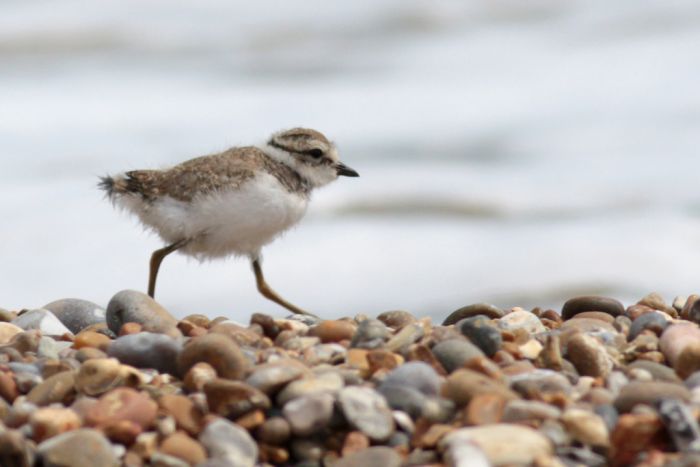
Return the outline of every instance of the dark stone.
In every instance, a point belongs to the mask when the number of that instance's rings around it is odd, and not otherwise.
[[[624,306],[617,300],[610,298],[598,296],[580,296],[568,300],[564,305],[561,312],[563,319],[567,320],[580,313],[588,311],[598,311],[607,313],[615,317],[625,312]]]
[[[485,315],[478,315],[473,317],[464,319],[458,322],[455,327],[475,345],[481,349],[487,356],[491,357],[502,347],[502,339],[501,332],[496,328],[490,324],[490,320]]]
[[[629,329],[628,340],[631,341],[639,335],[643,331],[648,329],[660,336],[664,329],[669,325],[669,321],[659,312],[650,312],[637,317],[633,322]]]
[[[485,315],[492,319],[498,319],[505,315],[505,312],[501,309],[493,305],[485,303],[478,303],[463,307],[451,313],[442,323],[445,326],[454,324],[463,319],[479,315]]]

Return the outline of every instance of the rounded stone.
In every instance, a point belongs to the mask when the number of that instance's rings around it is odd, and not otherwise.
[[[368,448],[343,457],[333,464],[334,467],[400,467],[402,464],[402,460],[395,450],[388,447],[378,446]]]
[[[656,362],[645,360],[636,360],[627,366],[627,370],[638,369],[642,369],[650,373],[654,380],[671,382],[676,383],[681,383],[681,380],[672,368],[670,368],[665,365]]]
[[[290,400],[304,395],[324,392],[334,394],[344,387],[344,379],[338,372],[326,372],[313,377],[296,380],[288,384],[283,390],[278,393],[276,398],[278,405],[283,405]]]
[[[689,403],[691,396],[687,388],[680,384],[660,381],[651,381],[649,382],[631,382],[623,386],[614,402],[615,407],[620,413],[630,412],[634,406],[639,404],[644,405],[654,406],[659,399],[664,398],[677,399]]]
[[[14,324],[7,322],[0,322],[0,345],[8,344],[14,336],[24,331],[21,327],[17,326]]]
[[[122,336],[113,341],[107,350],[108,356],[118,359],[121,363],[140,368],[152,368],[162,373],[176,374],[177,366],[177,357],[182,348],[181,342],[167,335],[147,332]]]
[[[573,364],[580,375],[605,378],[613,370],[613,362],[605,348],[597,339],[587,334],[581,333],[577,333],[568,340],[567,358]]]
[[[208,424],[199,437],[200,443],[205,447],[212,458],[225,462],[229,467],[254,467],[258,457],[258,449],[257,445],[247,431],[239,426],[224,419],[219,418]]]
[[[459,368],[463,367],[465,363],[477,357],[483,357],[484,355],[480,349],[469,341],[462,339],[450,339],[434,345],[431,351],[449,374]]]
[[[161,411],[173,417],[176,423],[177,428],[185,431],[191,435],[197,435],[201,428],[203,416],[201,412],[190,398],[183,395],[169,394],[165,394],[158,399],[158,405]]]
[[[164,454],[175,457],[184,461],[189,465],[196,465],[206,460],[207,454],[203,446],[198,442],[183,432],[177,432],[164,439],[160,446],[159,450]]]
[[[217,374],[215,369],[212,366],[205,362],[199,362],[190,368],[183,379],[184,387],[191,392],[202,392],[205,384],[217,378]]]
[[[80,429],[58,435],[41,443],[37,449],[40,460],[39,464],[46,467],[62,467],[66,466],[77,467],[91,467],[95,466],[116,467],[119,463],[109,442],[101,432],[91,429]]]
[[[248,361],[238,346],[229,338],[222,334],[215,333],[212,333],[191,339],[180,353],[177,359],[177,365],[180,376],[184,376],[191,367],[200,362],[204,362],[209,364],[216,369],[217,373],[220,377],[232,379],[241,379],[244,375],[249,365]]]
[[[291,427],[288,421],[282,417],[276,416],[268,419],[258,428],[257,435],[258,438],[261,442],[273,445],[284,445],[289,439],[291,435]]]
[[[431,366],[424,362],[420,361],[412,361],[404,364],[389,372],[380,385],[380,392],[382,387],[405,387],[412,388],[427,396],[438,396],[442,380],[435,370]]]
[[[139,385],[142,380],[142,376],[132,367],[120,364],[116,359],[108,358],[104,359],[90,359],[82,364],[75,377],[75,388],[82,393],[91,396],[96,396],[104,393],[114,388],[122,386],[134,387]]]
[[[391,336],[388,328],[382,321],[375,319],[367,319],[362,321],[361,321],[357,329],[352,338],[351,347],[356,348],[374,349],[383,346],[384,342]]]
[[[320,393],[299,397],[288,402],[284,405],[282,413],[288,422],[292,432],[295,436],[302,437],[310,436],[326,428],[331,419],[335,400],[333,396],[327,393]]]
[[[659,348],[676,372],[682,378],[686,378],[694,372],[700,370],[700,329],[695,325],[691,323],[681,323],[668,326],[664,331],[659,341]]]
[[[460,407],[467,405],[474,396],[482,394],[496,394],[506,400],[516,399],[519,396],[502,384],[482,374],[472,370],[466,369],[459,369],[448,376],[447,381],[442,389],[443,396],[451,400]]]
[[[44,406],[53,403],[70,403],[75,395],[75,386],[76,376],[73,371],[64,371],[50,377],[32,389],[27,396],[27,401],[40,406]]]
[[[624,314],[625,310],[623,305],[617,300],[610,298],[598,296],[580,296],[568,300],[563,306],[561,314],[563,319],[567,320],[579,313],[590,311],[599,311],[615,316]]]
[[[131,422],[139,426],[143,429],[146,429],[153,425],[156,417],[158,406],[150,397],[131,388],[117,388],[101,396],[97,403],[89,407],[85,416],[85,421],[87,425],[100,428],[106,428],[117,424],[124,421]]]
[[[407,311],[397,310],[391,311],[384,312],[378,315],[377,319],[382,322],[387,326],[397,330],[401,329],[407,325],[411,324],[416,321],[415,317]]]
[[[214,413],[233,419],[237,418],[257,409],[266,410],[271,407],[271,402],[267,395],[261,391],[243,382],[218,378],[209,382],[204,385],[204,392],[207,398],[207,402],[210,410]]]
[[[60,336],[65,334],[72,335],[72,333],[51,311],[40,309],[36,309],[25,312],[21,314],[11,322],[13,324],[25,330],[38,330],[45,335]]]
[[[64,408],[52,408],[41,408],[32,413],[30,417],[30,424],[32,428],[33,437],[36,442],[40,442],[58,435],[62,433],[78,429],[81,425],[81,419],[74,411]]]
[[[651,311],[653,312],[646,313],[636,318],[632,323],[629,330],[628,339],[630,341],[634,340],[643,330],[650,330],[659,336],[670,323],[669,320],[668,315],[664,313],[656,311]]]
[[[371,439],[377,441],[383,441],[389,438],[393,434],[395,426],[392,414],[384,397],[371,388],[365,387],[352,386],[342,389],[337,396],[343,413],[351,426],[367,435]]]
[[[519,329],[522,329],[531,334],[535,334],[543,332],[547,330],[536,315],[526,310],[518,310],[507,314],[497,321],[497,326],[501,329],[512,331]]]
[[[458,330],[483,352],[487,356],[491,357],[502,347],[502,337],[500,331],[490,324],[490,319],[483,315],[478,315],[473,317],[461,320],[454,326]]]
[[[603,321],[612,325],[615,321],[616,317],[604,312],[598,311],[586,311],[575,314],[571,319],[595,319]]]
[[[609,446],[609,433],[604,420],[596,414],[586,410],[580,409],[572,408],[566,410],[561,417],[561,421],[566,427],[569,434],[578,441],[586,445],[600,447],[605,447]]]
[[[75,334],[80,332],[91,325],[105,323],[106,321],[106,312],[103,308],[96,304],[86,300],[71,298],[67,298],[54,301],[41,308],[51,311],[68,329]]]
[[[344,340],[350,340],[355,332],[355,327],[351,322],[342,320],[325,320],[310,329],[307,335],[318,337],[323,343],[336,342]]]
[[[123,290],[115,295],[109,302],[106,313],[106,319],[109,329],[118,334],[120,330],[125,323],[132,322],[137,323],[142,325],[143,330],[151,332],[169,334],[167,335],[177,336],[181,335],[176,326],[178,321],[166,310],[159,304],[149,296],[141,292],[130,290]]]
[[[507,403],[504,410],[501,421],[507,423],[516,423],[539,422],[549,419],[557,420],[561,415],[561,410],[556,407],[540,401],[514,399]]]
[[[422,416],[427,412],[430,399],[426,397],[426,395],[411,387],[390,385],[382,385],[378,390],[385,398],[387,402],[392,409],[407,413],[411,417],[416,419]]]
[[[477,303],[460,308],[451,313],[443,322],[442,325],[445,326],[451,325],[456,323],[463,319],[479,315],[484,315],[491,319],[498,319],[505,315],[505,312],[501,309],[493,305],[486,303]]]
[[[112,340],[104,334],[93,331],[83,331],[76,336],[73,342],[73,346],[75,349],[79,349],[87,347],[97,348],[103,351],[111,344]]]
[[[495,466],[504,465],[531,465],[536,459],[547,458],[553,454],[553,447],[548,439],[543,434],[529,427],[511,424],[498,423],[476,427],[458,429],[447,435],[439,443],[443,450],[451,450],[460,446],[473,444],[481,448],[490,463]]]

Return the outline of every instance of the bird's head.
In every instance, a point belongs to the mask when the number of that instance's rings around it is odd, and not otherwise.
[[[272,135],[266,145],[268,154],[290,165],[303,177],[315,187],[319,187],[329,183],[339,176],[359,177],[359,173],[340,162],[335,145],[328,140],[323,134],[313,129],[298,128],[278,132]]]

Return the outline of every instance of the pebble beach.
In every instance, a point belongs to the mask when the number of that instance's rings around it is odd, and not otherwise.
[[[396,467],[403,465],[466,466],[687,466],[700,464],[700,328],[699,296],[678,297],[669,303],[653,292],[632,305],[599,295],[570,298],[561,309],[503,309],[484,303],[462,306],[438,322],[403,311],[387,311],[375,317],[363,315],[330,320],[298,315],[282,318],[253,313],[248,324],[194,313],[178,320],[154,300],[138,291],[118,292],[105,307],[80,299],[61,299],[34,310],[0,311],[0,466],[251,466],[260,465]]]

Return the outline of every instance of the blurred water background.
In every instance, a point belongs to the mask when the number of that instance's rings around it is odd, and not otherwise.
[[[238,1],[210,0],[171,1],[107,0],[98,2],[2,0],[0,8],[0,306],[12,309],[39,307],[54,299],[77,296],[104,305],[116,291],[126,288],[145,289],[149,254],[162,244],[123,213],[116,212],[95,188],[98,175],[130,169],[161,167],[231,146],[263,141],[271,131],[296,126],[316,127],[335,140],[346,163],[361,172],[360,179],[344,179],[316,193],[306,220],[264,251],[267,280],[288,300],[328,317],[402,309],[440,319],[459,306],[483,300],[504,306],[558,306],[575,294],[602,293],[630,302],[653,290],[667,297],[700,291],[700,194],[697,180],[700,167],[700,3],[694,0],[635,1],[487,0]],[[243,321],[255,310],[283,316],[286,312],[257,294],[247,260],[219,261],[200,265],[176,255],[166,259],[159,280],[158,300],[179,317],[189,313],[224,314]]]

